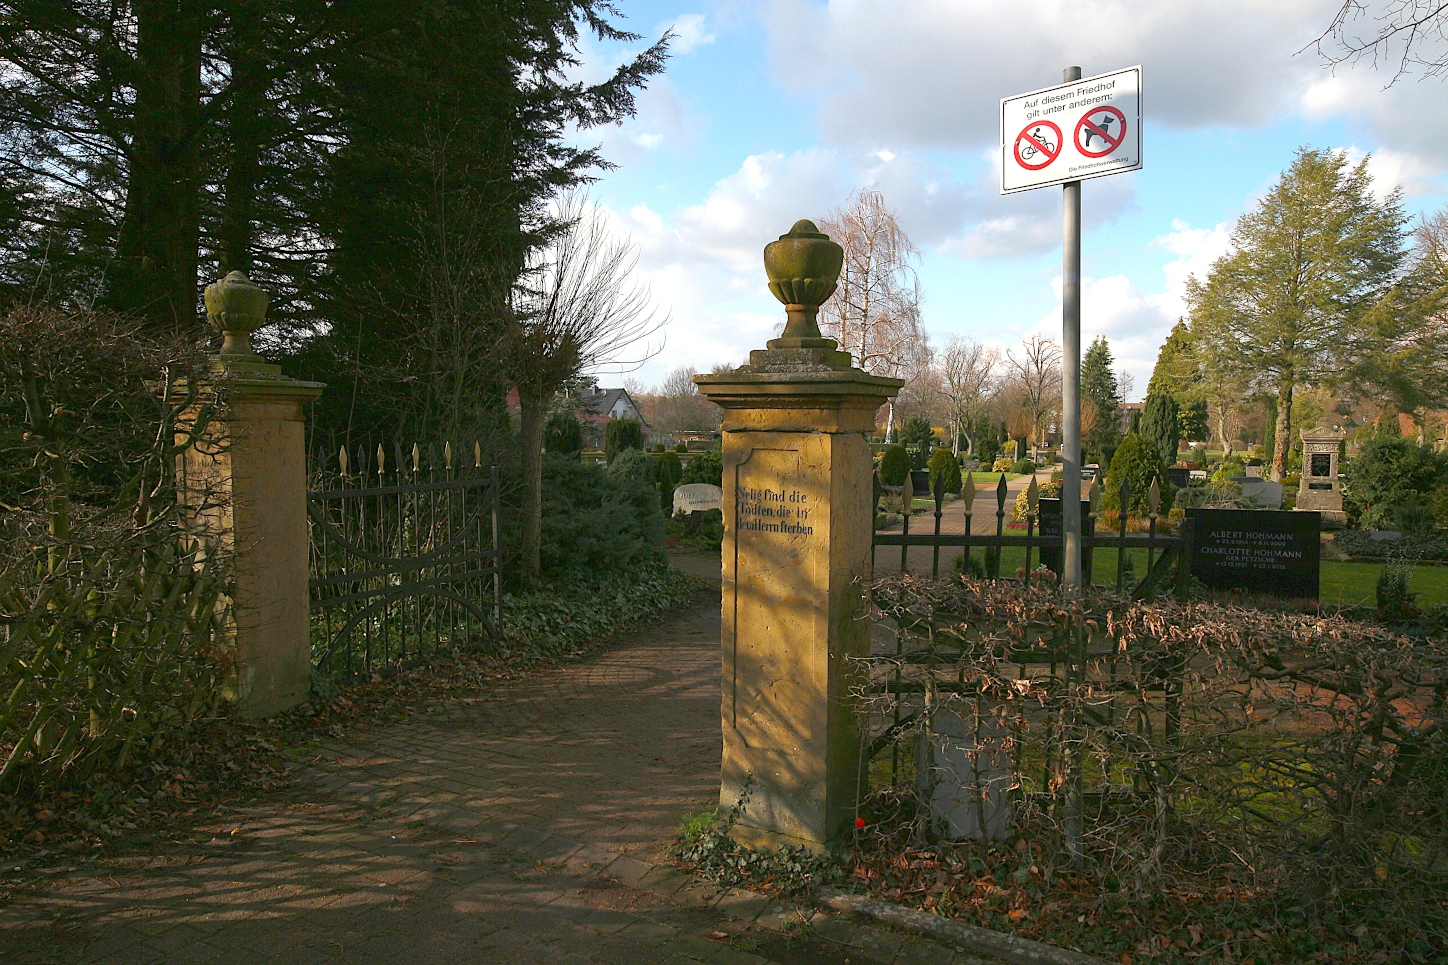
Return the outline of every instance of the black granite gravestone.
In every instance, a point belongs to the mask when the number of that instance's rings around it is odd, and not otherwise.
[[[1053,537],[1058,541],[1053,545],[1042,546],[1040,550],[1040,564],[1059,576],[1061,572],[1061,561],[1063,549],[1060,541],[1063,534],[1062,521],[1062,501],[1058,498],[1042,498],[1038,500],[1039,524],[1040,536]],[[1086,536],[1094,534],[1094,524],[1090,517],[1090,500],[1081,500],[1082,535]],[[1089,581],[1090,573],[1090,553],[1083,548],[1083,577]]]
[[[1193,521],[1192,575],[1214,590],[1238,589],[1290,598],[1318,598],[1320,583],[1320,514],[1315,512],[1215,509],[1198,508],[1186,510]]]

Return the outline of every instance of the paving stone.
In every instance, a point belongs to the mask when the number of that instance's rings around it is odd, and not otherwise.
[[[659,860],[683,819],[717,802],[719,735],[718,608],[707,604],[666,619],[634,639],[567,666],[511,681],[405,721],[312,744],[302,753],[301,785],[280,799],[251,803],[205,819],[214,841],[189,853],[46,877],[45,888],[0,910],[0,961],[132,965],[235,965],[340,962],[356,965],[567,963],[766,965],[776,960],[698,936],[739,930],[760,915],[777,928],[799,923],[799,914],[742,889],[724,892]],[[70,938],[54,936],[49,922],[59,914],[73,927]],[[837,938],[849,927],[827,919],[818,925],[821,935]],[[920,965],[935,965],[938,947],[920,947]]]

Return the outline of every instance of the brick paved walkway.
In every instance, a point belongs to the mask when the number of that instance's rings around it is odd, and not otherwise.
[[[992,535],[996,533],[998,508],[995,485],[998,476],[987,473],[976,473],[977,496],[972,504],[971,535]],[[964,501],[956,500],[942,507],[941,533],[955,535],[965,533]],[[932,571],[934,548],[925,546],[908,547],[908,567],[912,574],[929,576]],[[901,556],[900,547],[878,548],[875,557],[875,572],[882,575],[901,572]],[[1024,476],[1009,480],[1004,522],[1009,525],[1015,498],[1028,486],[1031,477]],[[916,534],[934,534],[934,514],[932,510],[911,516],[911,533]],[[952,572],[955,562],[963,553],[959,548],[944,547],[940,549],[940,573],[945,574]],[[881,531],[899,534],[903,528],[897,523]],[[1039,482],[1049,481],[1050,473],[1044,471],[1036,475]]]
[[[718,761],[718,606],[706,604],[661,621],[636,639],[566,668],[518,681],[343,743],[317,744],[302,785],[282,801],[236,811],[208,826],[209,844],[110,862],[104,874],[57,867],[34,889],[0,912],[0,961],[8,963],[375,963],[712,963],[975,962],[939,945],[811,911],[787,908],[748,892],[723,892],[668,866],[663,851],[684,817],[715,803]],[[692,561],[706,571],[718,562]]]

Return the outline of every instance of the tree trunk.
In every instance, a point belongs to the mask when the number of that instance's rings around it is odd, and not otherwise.
[[[1274,437],[1274,448],[1270,480],[1280,483],[1287,474],[1287,462],[1291,444],[1291,416],[1294,385],[1290,383],[1285,383],[1279,387],[1277,399],[1277,416]]]
[[[139,0],[133,5],[137,34],[137,77],[133,135],[127,153],[129,170],[126,199],[107,302],[119,311],[141,315],[158,328],[183,330],[197,325],[197,274],[200,213],[200,99],[204,19],[200,0]]]
[[[524,483],[522,510],[521,556],[525,577],[531,581],[540,573],[540,558],[542,499],[541,463],[547,403],[546,398],[520,388],[519,395],[521,421],[520,432],[521,467]]]
[[[231,97],[227,115],[229,157],[225,179],[218,251],[221,274],[237,269],[249,273],[253,270],[253,231],[256,192],[260,179],[260,150],[265,136],[263,115],[265,111],[266,65],[263,54],[262,12],[252,2],[234,5],[231,21],[231,48],[228,52],[231,81]]]
[[[893,400],[886,402],[887,408],[887,422],[885,438],[886,443],[891,443],[895,441],[894,436],[894,417]]]

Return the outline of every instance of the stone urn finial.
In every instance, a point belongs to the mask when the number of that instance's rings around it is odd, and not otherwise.
[[[790,231],[764,248],[764,260],[770,291],[786,306],[787,322],[782,337],[769,342],[771,348],[837,348],[834,340],[822,337],[817,322],[817,309],[835,290],[843,263],[844,249],[808,219],[796,222]]]
[[[250,342],[250,334],[264,323],[269,297],[266,291],[252,283],[243,271],[235,270],[205,289],[204,298],[209,321],[224,338],[219,354],[223,357],[257,358]]]

